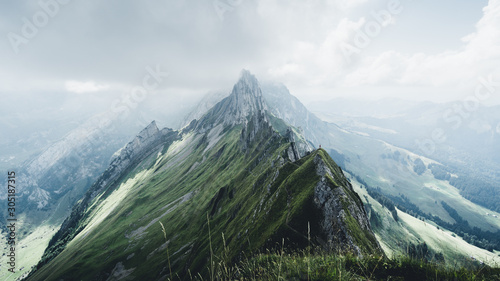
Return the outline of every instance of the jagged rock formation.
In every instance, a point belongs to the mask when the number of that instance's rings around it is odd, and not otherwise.
[[[328,243],[327,246],[335,251],[345,247],[360,255],[363,253],[359,246],[362,242],[356,240],[355,236],[365,235],[369,239],[374,239],[373,235],[369,234],[371,230],[364,207],[359,197],[353,190],[351,185],[345,177],[337,176],[343,172],[336,166],[328,165],[323,158],[318,155],[314,156],[314,163],[316,166],[316,172],[320,179],[314,190],[314,204],[321,210],[323,217],[320,224],[323,231],[326,235]],[[331,167],[338,170],[334,172],[332,172]],[[353,221],[357,223],[354,224],[348,224]],[[370,242],[376,244],[375,240]]]
[[[288,150],[287,149],[289,159],[292,159],[292,161],[296,161],[300,159],[301,154],[297,148],[296,142],[295,140],[295,136],[291,128],[288,128],[286,132],[286,137],[290,143],[290,146]]]
[[[186,278],[192,273],[205,274],[211,250],[218,256],[223,253],[230,260],[237,260],[242,254],[272,248],[284,238],[291,248],[301,248],[313,243],[326,249],[357,254],[381,253],[380,249],[370,229],[367,217],[360,200],[341,171],[324,150],[318,150],[301,155],[296,145],[299,138],[297,131],[276,118],[272,120],[266,109],[258,82],[249,72],[243,71],[242,76],[229,96],[211,109],[198,121],[193,121],[181,131],[159,130],[153,122],[119,153],[105,173],[94,184],[80,203],[75,206],[72,213],[52,240],[37,270],[27,280],[55,280],[71,278],[87,280],[105,280],[117,275],[117,269],[142,280],[164,280],[170,276],[165,264],[170,259],[173,273]],[[75,263],[81,257],[102,262]],[[165,234],[159,226],[159,221],[165,225]],[[281,134],[275,125],[285,129]],[[166,256],[167,246],[171,255]]]
[[[243,128],[241,134],[240,143],[241,141],[242,150],[245,151],[250,147],[252,142],[260,135],[260,137],[271,137],[274,132],[271,125],[269,123],[264,112],[258,112],[260,113],[253,114],[250,120],[245,120],[243,124]]]
[[[113,181],[134,164],[139,162],[152,153],[158,145],[162,145],[165,140],[172,141],[179,135],[171,129],[165,128],[160,131],[157,126],[155,121],[153,121],[145,128],[130,142],[123,148],[118,151],[117,155],[111,162],[109,166],[101,177],[96,182],[100,184],[93,184],[90,200],[94,198],[96,194],[100,193],[102,189],[106,187],[109,183]]]

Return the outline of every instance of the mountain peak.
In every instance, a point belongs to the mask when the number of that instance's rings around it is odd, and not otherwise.
[[[153,120],[150,124],[141,131],[137,136],[137,138],[142,139],[146,139],[158,133],[159,131],[155,120]]]
[[[243,69],[241,72],[240,78],[234,86],[231,95],[229,96],[231,109],[237,112],[239,111],[243,114],[249,115],[252,111],[255,113],[260,113],[260,111],[264,111],[266,109],[261,90],[260,85],[258,81],[255,76],[251,74],[248,70]],[[246,116],[240,116],[243,117],[248,117]]]
[[[249,71],[245,69],[243,69],[240,74],[240,76],[239,80],[235,86],[233,88],[233,92],[235,87],[240,84],[242,84],[246,85],[251,89],[257,90],[256,89],[256,88],[260,88],[259,83],[255,76]]]
[[[258,80],[247,70],[242,70],[240,77],[236,84],[234,86],[230,95],[224,99],[211,109],[200,121],[198,128],[205,128],[222,123],[225,125],[246,124],[248,120],[254,116],[260,116],[264,114],[267,109]]]
[[[144,153],[144,150],[159,142],[161,140],[162,134],[160,130],[159,130],[155,121],[153,121],[140,132],[136,137],[125,146],[116,152],[112,159],[111,165],[118,165],[118,163],[121,163],[142,153]],[[125,163],[128,165],[128,162]]]

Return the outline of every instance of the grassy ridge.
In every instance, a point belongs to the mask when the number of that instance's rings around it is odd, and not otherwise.
[[[62,279],[95,280],[106,279],[113,274],[129,274],[131,279],[138,275],[144,280],[154,280],[172,275],[187,278],[198,271],[202,276],[212,276],[215,272],[214,258],[221,259],[227,264],[234,264],[245,256],[266,249],[275,249],[284,236],[284,243],[295,249],[306,248],[319,234],[322,215],[314,204],[314,189],[320,178],[317,173],[317,162],[320,158],[332,172],[332,177],[328,176],[329,186],[344,189],[343,205],[346,216],[346,227],[356,243],[364,253],[377,247],[373,234],[361,231],[360,224],[349,214],[350,204],[360,207],[361,200],[352,190],[339,167],[332,161],[324,150],[318,150],[296,162],[287,162],[286,155],[291,143],[271,129],[261,129],[243,153],[241,149],[242,126],[230,128],[217,128],[224,132],[220,138],[211,131],[203,135],[188,133],[182,141],[175,142],[156,159],[147,159],[123,178],[121,182],[95,198],[77,226],[80,230],[61,253],[31,276],[30,280],[57,280]]]
[[[262,137],[263,143],[256,143],[247,155],[241,153],[239,143],[241,128],[235,127],[207,153],[203,153],[208,145],[207,141],[200,137],[177,143],[172,146],[171,152],[179,146],[187,146],[172,153],[167,153],[149,170],[147,178],[132,179],[108,192],[106,196],[114,200],[97,204],[92,213],[102,210],[111,209],[108,215],[85,235],[80,235],[52,262],[33,275],[32,280],[57,280],[58,276],[69,276],[85,280],[99,277],[100,272],[111,272],[118,262],[123,262],[126,268],[135,268],[134,275],[153,278],[164,271],[165,255],[159,255],[159,249],[165,246],[159,227],[155,225],[148,228],[136,237],[126,238],[134,231],[146,226],[155,219],[159,219],[166,225],[166,235],[169,240],[167,244],[172,253],[172,266],[175,272],[181,272],[185,270],[184,264],[189,264],[194,272],[208,262],[205,258],[208,254],[208,228],[205,216],[208,211],[214,209],[214,197],[224,188],[233,195],[238,186],[248,187],[239,189],[237,196],[246,206],[234,204],[219,204],[215,209],[213,221],[214,231],[227,233],[228,243],[236,244],[235,240],[236,233],[230,233],[226,214],[235,213],[237,209],[242,210],[237,221],[247,224],[246,229],[254,229],[247,220],[259,199],[251,194],[258,191],[251,188],[270,163],[260,163],[260,159],[270,152],[278,153],[288,147],[276,139],[271,143],[266,144],[267,139]],[[191,192],[193,198],[181,203],[175,203],[177,199]],[[167,214],[165,207],[170,204],[179,206]],[[86,228],[92,221],[81,221],[79,227]],[[218,247],[223,243],[218,236],[212,243]],[[111,207],[117,200],[121,202],[117,207]],[[186,158],[182,156],[183,151],[188,151]],[[88,213],[88,218],[99,217]],[[161,170],[174,162],[169,169]],[[110,196],[115,192],[122,196]],[[264,182],[257,186],[263,189]],[[197,162],[199,167],[193,169]],[[121,192],[128,185],[125,192]]]

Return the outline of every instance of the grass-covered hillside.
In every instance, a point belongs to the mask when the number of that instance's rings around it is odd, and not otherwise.
[[[291,144],[275,132],[260,130],[261,134],[246,153],[242,153],[240,145],[241,126],[236,126],[226,132],[217,128],[204,135],[189,133],[158,155],[152,155],[117,184],[96,197],[75,231],[75,237],[67,243],[63,251],[32,275],[29,280],[56,280],[70,278],[89,280],[111,275],[118,270],[153,280],[170,275],[170,270],[182,277],[192,271],[206,273],[211,253],[215,256],[225,255],[229,261],[238,260],[243,254],[271,248],[284,238],[288,246],[304,247],[313,241],[326,243],[326,235],[321,233],[321,212],[313,203],[315,187],[320,179],[317,170],[317,161],[323,161],[334,176],[326,176],[331,185],[344,190],[345,197],[343,203],[346,224],[342,230],[364,254],[378,251],[378,246],[370,229],[364,229],[350,212],[350,204],[357,204],[356,208],[362,208],[361,200],[351,189],[341,171],[323,150],[317,151],[292,164],[284,157]],[[166,233],[162,233],[160,222],[164,225]]]
[[[248,73],[243,73],[242,79],[236,84],[232,95],[221,102],[226,107],[216,106],[202,118],[177,133],[171,132],[172,138],[144,154],[139,162],[130,162],[130,166],[122,169],[123,173],[108,181],[106,172],[98,181],[102,187],[90,190],[84,200],[75,206],[72,214],[52,240],[36,270],[27,280],[105,280],[115,278],[142,280],[163,280],[170,278],[190,279],[192,275],[212,276],[215,259],[222,259],[227,264],[236,264],[245,258],[266,250],[275,250],[286,244],[291,251],[317,246],[329,253],[350,253],[357,255],[383,254],[370,227],[361,198],[355,193],[342,171],[333,161],[325,150],[316,150],[299,159],[300,152],[292,134],[284,135],[272,126],[265,112],[257,81]]]

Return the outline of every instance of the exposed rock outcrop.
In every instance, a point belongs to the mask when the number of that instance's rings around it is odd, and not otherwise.
[[[314,190],[314,203],[321,211],[323,215],[320,225],[327,238],[327,247],[335,251],[349,251],[361,255],[367,251],[360,247],[379,248],[370,227],[369,220],[361,200],[345,177],[338,176],[341,171],[337,166],[338,171],[335,174],[331,169],[319,155],[315,155],[314,162],[316,168],[316,172],[320,179]],[[359,236],[364,236],[371,245],[366,245],[367,241],[360,241]]]

